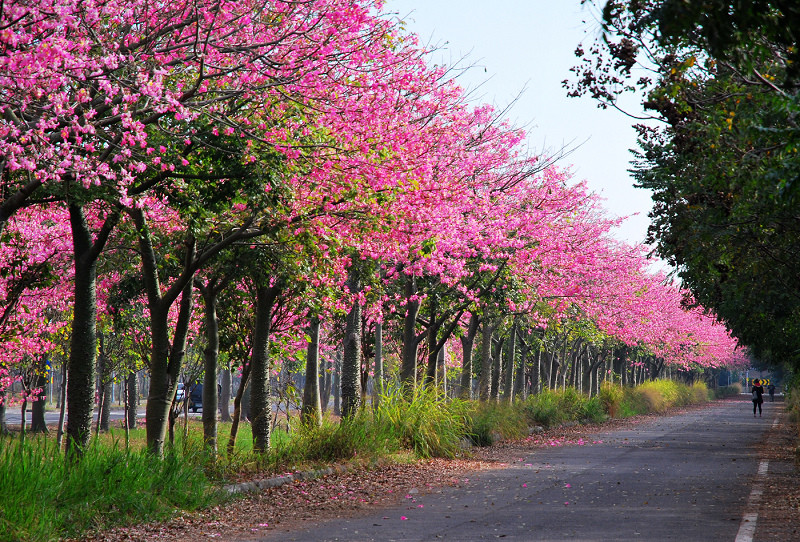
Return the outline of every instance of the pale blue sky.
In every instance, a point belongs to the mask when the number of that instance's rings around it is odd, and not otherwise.
[[[409,30],[418,34],[423,42],[445,47],[433,59],[452,63],[467,55],[467,64],[476,66],[460,78],[463,86],[477,88],[475,97],[503,108],[525,89],[508,116],[517,125],[526,127],[532,148],[556,150],[564,146],[578,147],[560,163],[571,166],[575,179],[586,180],[593,191],[601,194],[611,215],[624,216],[639,212],[621,227],[616,237],[632,243],[643,242],[649,221],[646,214],[652,206],[648,191],[633,188],[629,172],[630,150],[637,145],[631,119],[616,111],[598,109],[592,98],[568,98],[561,82],[573,75],[568,69],[578,62],[573,51],[581,41],[588,45],[600,29],[594,15],[575,0],[387,0],[385,9],[397,13],[407,21]]]

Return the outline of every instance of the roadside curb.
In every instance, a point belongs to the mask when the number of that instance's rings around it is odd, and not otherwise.
[[[223,486],[223,490],[229,495],[233,495],[259,492],[268,489],[282,486],[282,485],[296,481],[312,480],[336,473],[343,473],[349,470],[347,466],[343,465],[335,465],[327,468],[310,471],[291,473],[266,479]]]

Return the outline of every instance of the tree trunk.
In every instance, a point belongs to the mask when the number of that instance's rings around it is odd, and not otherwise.
[[[9,434],[6,416],[6,395],[5,390],[0,390],[0,435],[5,435]]]
[[[319,386],[319,340],[320,318],[315,315],[310,317],[309,328],[309,341],[307,349],[307,356],[305,376],[305,381],[303,393],[303,402],[301,410],[301,423],[310,426],[320,426],[322,418],[321,400]]]
[[[235,444],[238,433],[238,429],[242,416],[242,404],[245,393],[249,386],[250,365],[248,364],[243,368],[239,386],[237,393],[234,399],[234,411],[231,429],[227,446],[227,454],[230,459],[232,457],[235,449]]]
[[[341,394],[342,394],[342,417],[351,418],[357,413],[360,405],[361,392],[360,387],[361,345],[362,322],[361,317],[361,306],[356,298],[347,316],[343,350]],[[351,268],[348,280],[348,288],[353,295],[361,291],[361,282],[357,270]]]
[[[70,220],[73,239],[74,265],[74,289],[72,335],[69,355],[67,387],[67,408],[69,415],[67,419],[66,432],[67,438],[66,449],[67,457],[80,460],[89,443],[95,395],[95,376],[97,341],[96,330],[97,311],[96,302],[96,267],[97,253],[93,250],[91,234],[82,208],[72,203],[69,207]]]
[[[460,337],[462,348],[462,370],[459,394],[461,398],[470,400],[473,398],[472,387],[474,341],[477,334],[479,323],[479,319],[475,313],[471,314],[466,334]]]
[[[331,397],[332,386],[333,368],[331,367],[326,367],[323,371],[321,378],[321,409],[323,413],[327,412]]]
[[[38,433],[48,433],[45,417],[46,396],[42,394],[32,403],[31,410],[32,417],[31,424],[31,432]],[[47,377],[48,373],[46,364],[47,360],[44,356],[41,356],[34,386],[44,390],[47,384]]]
[[[515,362],[516,350],[517,322],[514,322],[507,342],[507,346],[504,381],[504,401],[509,403],[513,401],[514,391]]]
[[[67,402],[66,398],[67,382],[67,363],[62,363],[62,367],[61,390],[59,400],[59,417],[56,435],[56,440],[57,448],[61,449],[63,444],[64,430],[64,422],[66,415],[66,410]]]
[[[112,404],[112,391],[111,387],[112,377],[111,363],[105,345],[104,335],[101,331],[98,335],[99,343],[99,353],[98,366],[99,380],[99,394],[100,400],[98,412],[97,432],[108,432],[110,427],[110,411]]]
[[[203,440],[207,449],[216,454],[218,446],[217,441],[218,434],[217,413],[219,399],[218,395],[217,380],[219,352],[219,323],[217,313],[218,294],[221,287],[216,279],[211,278],[205,285],[199,287],[203,297],[205,306],[205,318],[206,346],[204,350],[204,374],[202,394],[202,406]]]
[[[251,422],[254,450],[258,453],[265,453],[269,450],[272,414],[270,375],[270,359],[269,352],[272,317],[272,310],[279,291],[279,287],[259,285],[256,289],[256,317],[252,343],[252,355],[250,365],[251,390],[250,395],[252,417]]]
[[[529,350],[526,344],[521,339],[520,354],[520,359],[517,366],[513,389],[515,398],[516,396],[524,400],[527,396],[525,383],[527,374],[528,358]]]
[[[505,342],[501,337],[492,347],[492,355],[491,386],[489,398],[493,403],[499,400],[499,393],[501,373],[502,363],[503,363],[502,356]]]
[[[231,370],[226,368],[221,371],[221,391],[219,395],[219,407],[222,422],[232,422],[230,411],[231,385]]]
[[[417,363],[417,354],[418,344],[416,330],[416,323],[420,308],[420,303],[415,297],[417,293],[416,280],[415,276],[406,276],[405,295],[407,300],[403,331],[403,341],[400,374],[400,381],[402,386],[413,389],[416,383]]]
[[[382,322],[375,322],[375,334],[374,339],[375,349],[374,370],[373,393],[373,406],[378,407],[380,403],[380,398],[384,391],[384,379],[383,356],[383,329]]]
[[[479,376],[478,389],[478,396],[481,401],[488,401],[490,397],[491,393],[492,357],[492,344],[494,329],[494,322],[484,316],[481,344],[481,371]]]
[[[126,424],[129,429],[134,429],[137,425],[137,413],[138,383],[138,378],[136,372],[131,372],[126,379],[126,385],[127,389],[125,410],[126,416]]]
[[[428,346],[428,356],[424,384],[427,386],[435,385],[437,378],[438,354],[437,347],[439,325],[436,323],[437,319],[437,303],[435,297],[431,296],[428,300],[429,316],[429,322],[426,334]]]
[[[333,377],[332,378],[332,384],[334,396],[334,415],[341,415],[341,367],[342,365],[341,354],[337,352],[335,360]]]

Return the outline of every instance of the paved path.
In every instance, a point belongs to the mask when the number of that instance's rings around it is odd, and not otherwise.
[[[374,511],[364,516],[321,523],[300,531],[271,533],[264,541],[410,541],[433,540],[469,541],[502,539],[509,540],[651,541],[666,540],[697,541],[746,541],[748,503],[760,469],[752,442],[765,437],[782,403],[764,403],[764,418],[752,418],[752,404],[747,400],[718,402],[709,408],[644,423],[637,429],[598,433],[582,445],[558,446],[533,450],[507,468],[471,474],[465,488],[445,488],[436,493],[409,495],[401,506]]]

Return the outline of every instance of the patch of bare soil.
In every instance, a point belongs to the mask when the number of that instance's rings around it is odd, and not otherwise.
[[[611,420],[600,425],[561,427],[548,430],[524,441],[503,442],[493,446],[474,450],[470,458],[448,460],[438,459],[408,464],[398,464],[353,468],[314,480],[299,481],[238,499],[226,505],[194,513],[182,513],[169,521],[99,532],[86,539],[95,542],[138,541],[176,541],[212,539],[227,540],[244,540],[262,537],[275,530],[292,530],[306,523],[354,516],[376,508],[389,506],[416,494],[434,491],[445,486],[460,486],[476,471],[500,468],[515,461],[533,447],[548,446],[553,439],[567,445],[599,431],[636,427],[656,416],[640,416],[635,418]],[[770,458],[771,484],[765,493],[757,530],[758,540],[798,540],[800,487],[793,461],[793,455],[797,434],[792,432],[787,424],[782,424],[760,448],[761,456]],[[673,411],[677,412],[706,407],[694,406]],[[771,535],[761,538],[761,532]]]

